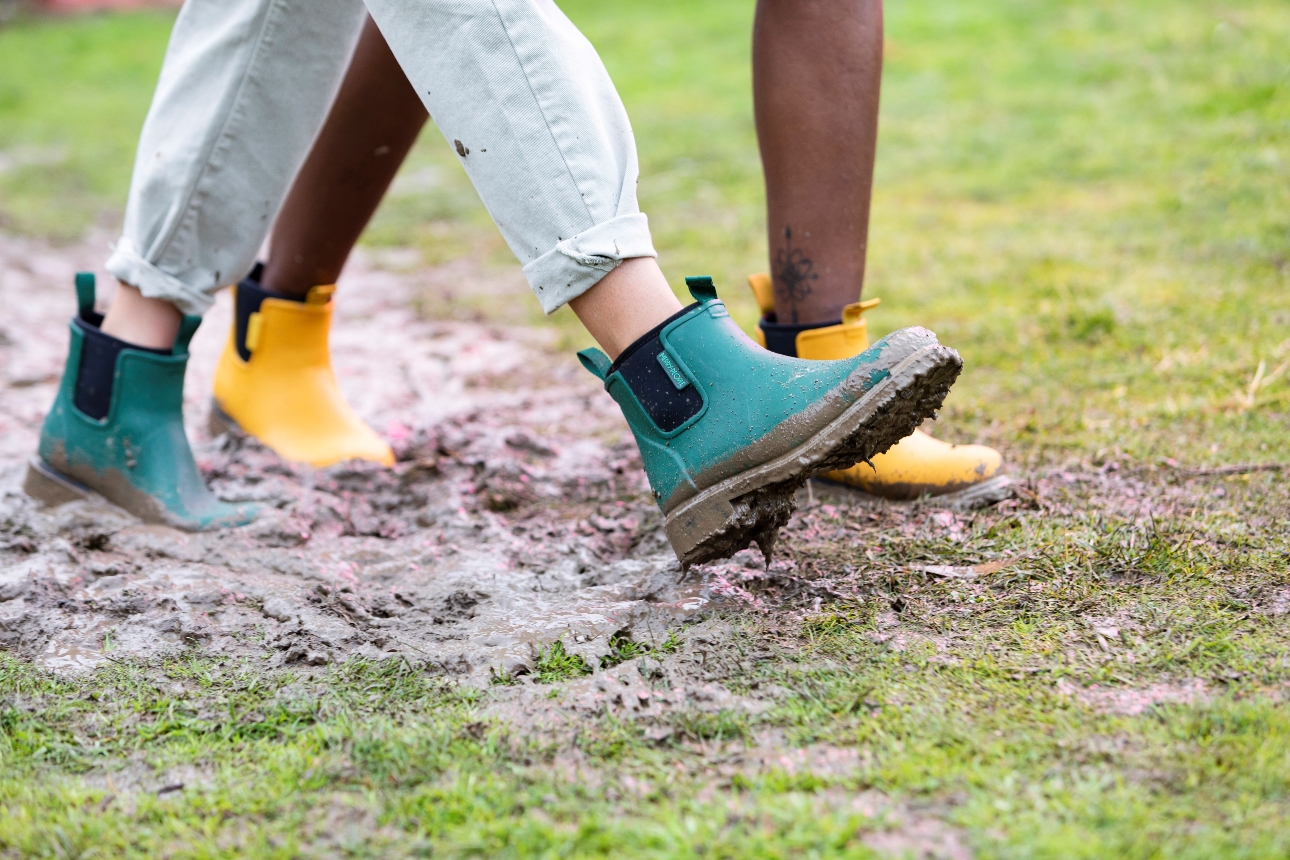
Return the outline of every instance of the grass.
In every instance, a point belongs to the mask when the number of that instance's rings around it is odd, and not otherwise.
[[[1266,528],[1290,503],[1285,486],[1263,476],[1206,479],[1227,490],[1221,505],[1192,509],[1162,524],[1091,511],[1085,499],[1050,492],[1054,510],[983,513],[952,542],[927,525],[905,529],[907,512],[884,512],[861,526],[826,504],[805,511],[804,532],[844,528],[855,534],[848,557],[877,548],[871,569],[850,574],[836,556],[844,542],[812,540],[790,550],[805,581],[860,588],[812,614],[792,611],[811,602],[772,583],[763,594],[779,611],[729,614],[734,634],[707,653],[709,675],[737,693],[777,687],[770,710],[681,711],[657,721],[630,722],[607,714],[578,717],[564,734],[534,733],[489,714],[489,693],[461,688],[405,661],[356,661],[314,672],[290,672],[195,654],[143,664],[113,665],[79,681],[58,681],[0,654],[0,848],[18,856],[416,856],[867,857],[873,833],[919,831],[910,822],[941,821],[983,857],[1280,857],[1290,846],[1290,725],[1280,698],[1290,682],[1284,615],[1267,612],[1269,594],[1290,594],[1283,529]],[[1204,685],[1198,698],[1148,701],[1140,712],[1100,706],[1096,696],[1178,688],[1188,678]],[[558,644],[543,650],[533,681],[557,686],[587,671]],[[987,558],[1019,560],[974,579],[947,579],[917,571],[920,561],[960,564]],[[790,751],[848,752],[852,765],[842,771],[775,764]],[[683,652],[691,633],[684,631],[659,652]],[[758,750],[774,751],[769,765],[755,766]],[[893,644],[896,606],[904,642]]]
[[[137,142],[169,34],[172,16],[162,13],[137,13],[126,16],[97,15],[76,19],[17,19],[0,27],[0,228],[62,239],[78,238],[90,224],[119,225]]]
[[[1290,9],[1276,2],[910,2],[888,7],[887,58],[868,294],[882,297],[875,330],[925,323],[964,354],[968,368],[942,415],[941,435],[996,444],[1037,483],[1038,501],[961,519],[957,533],[926,512],[841,516],[826,504],[808,511],[792,556],[800,592],[754,581],[771,612],[731,612],[737,635],[710,673],[732,691],[780,690],[767,712],[679,713],[663,729],[603,715],[580,721],[565,738],[524,735],[486,712],[489,695],[454,687],[406,663],[353,663],[318,674],[276,672],[197,655],[57,682],[11,656],[0,660],[0,853],[15,856],[401,856],[866,857],[875,832],[908,836],[930,819],[953,832],[980,857],[1284,857],[1290,849],[1290,728],[1281,701],[1290,682],[1284,606],[1289,590],[1284,472],[1204,474],[1206,466],[1290,463],[1290,61]],[[710,272],[745,325],[754,313],[740,281],[765,265],[762,198],[748,92],[749,2],[575,3],[564,7],[599,47],[635,122],[643,171],[640,192],[669,276]],[[0,29],[0,210],[5,229],[64,239],[118,218],[133,148],[166,36],[166,16],[145,14],[17,22]],[[373,247],[414,247],[430,265],[470,255],[492,268],[513,265],[445,143],[428,130],[364,241]],[[845,751],[856,764],[844,772],[748,764],[759,748]],[[587,670],[559,645],[544,651],[542,683],[560,684]],[[994,563],[975,578],[946,578],[919,568]],[[525,317],[582,341],[565,312],[540,322],[530,299]],[[617,641],[605,666],[642,657],[638,644]]]

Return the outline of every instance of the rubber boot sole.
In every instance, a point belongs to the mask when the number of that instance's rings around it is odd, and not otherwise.
[[[695,564],[729,557],[755,541],[769,564],[778,532],[795,509],[795,493],[809,478],[873,458],[913,432],[924,420],[937,412],[962,368],[961,357],[951,348],[932,343],[898,363],[887,377],[821,431],[800,446],[761,465],[714,484],[664,516],[664,530],[684,570]]]
[[[918,505],[962,511],[988,507],[1015,496],[1014,481],[1009,475],[1001,474],[982,482],[954,491],[937,495],[925,495],[916,499],[889,499],[869,493],[857,487],[825,478],[813,478],[816,495],[833,494],[839,500],[849,499],[870,506],[899,506]]]

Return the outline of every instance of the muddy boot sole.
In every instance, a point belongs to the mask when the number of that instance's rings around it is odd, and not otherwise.
[[[197,532],[213,528],[234,527],[250,522],[255,512],[241,515],[242,521],[217,521],[206,525],[184,520],[170,514],[155,500],[142,492],[119,483],[116,488],[109,487],[102,493],[58,471],[38,456],[29,458],[27,471],[23,484],[23,491],[32,498],[50,507],[54,507],[75,501],[84,501],[113,506],[147,523],[167,526],[189,532]]]
[[[32,498],[50,507],[55,507],[69,502],[101,498],[99,494],[82,484],[58,472],[37,456],[32,456],[28,462],[28,468],[23,484],[23,491]]]
[[[820,432],[800,446],[772,460],[717,483],[677,507],[665,517],[664,530],[683,568],[727,557],[756,542],[769,563],[778,532],[795,510],[795,491],[812,477],[870,459],[904,438],[939,409],[962,367],[961,357],[952,349],[934,342],[898,363],[887,377]]]

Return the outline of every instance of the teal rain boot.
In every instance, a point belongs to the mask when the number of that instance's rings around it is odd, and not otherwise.
[[[182,416],[183,383],[188,357],[188,344],[201,319],[185,316],[172,350],[152,350],[128,345],[99,331],[103,316],[94,311],[95,275],[81,272],[75,279],[80,313],[72,322],[69,354],[57,397],[43,425],[37,457],[32,457],[23,489],[31,496],[54,505],[97,493],[146,521],[194,531],[245,524],[255,517],[257,506],[228,504],[217,499],[202,481],[185,434]]]
[[[853,465],[888,449],[936,412],[961,369],[961,358],[926,329],[910,328],[893,333],[854,358],[834,361],[810,361],[780,356],[758,347],[731,319],[707,277],[686,279],[695,302],[632,344],[613,363],[598,349],[583,350],[578,357],[620,405],[637,441],[654,495],[664,514],[664,530],[683,567],[729,556],[756,541],[768,561],[777,533],[794,509],[794,491],[812,476]]]

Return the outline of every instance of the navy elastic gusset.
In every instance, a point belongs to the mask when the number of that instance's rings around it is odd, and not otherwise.
[[[134,345],[104,333],[95,325],[77,316],[73,322],[82,333],[82,346],[73,401],[76,408],[89,417],[101,421],[107,417],[110,409],[117,358],[123,350],[128,349],[163,355],[172,355],[170,350],[150,348]]]
[[[606,374],[606,378],[611,375],[638,350],[653,340],[656,340],[663,329],[699,306],[700,302],[694,302],[684,308],[663,321],[629,345],[610,366]]]
[[[240,358],[244,361],[250,360],[250,352],[246,345],[246,335],[251,315],[258,312],[265,299],[272,298],[290,301],[303,302],[304,298],[279,293],[266,289],[260,282],[264,268],[263,262],[257,262],[249,275],[238,283],[236,293],[235,322],[235,348]]]
[[[772,352],[789,357],[797,357],[796,340],[797,335],[801,332],[840,324],[841,320],[826,322],[795,325],[777,323],[773,314],[767,314],[759,321],[759,326],[764,336],[767,349]]]
[[[702,409],[703,398],[693,383],[679,389],[658,358],[664,351],[660,336],[662,330],[669,324],[697,307],[696,303],[669,318],[633,343],[615,361],[607,374],[619,373],[650,418],[661,431],[668,432],[677,429]]]

